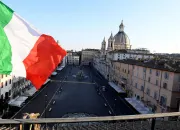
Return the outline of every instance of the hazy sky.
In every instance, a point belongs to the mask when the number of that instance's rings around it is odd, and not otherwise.
[[[147,48],[154,52],[180,53],[180,0],[1,0],[6,4],[41,31],[41,32],[52,35],[57,41],[57,38],[65,49],[70,49],[79,50],[83,48],[100,48],[104,35],[107,41],[109,37],[112,30],[115,35],[118,31],[122,19],[124,21],[125,31],[129,37],[133,48]]]

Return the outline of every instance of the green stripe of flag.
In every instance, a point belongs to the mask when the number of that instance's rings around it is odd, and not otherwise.
[[[10,44],[5,32],[4,31],[4,27],[9,23],[12,18],[13,14],[13,10],[8,7],[3,3],[0,0],[0,74],[10,74],[10,73],[12,70],[12,65],[11,61],[12,53]]]
[[[7,6],[3,3],[0,1],[0,27],[4,28],[9,22],[12,18],[13,14],[14,11]]]

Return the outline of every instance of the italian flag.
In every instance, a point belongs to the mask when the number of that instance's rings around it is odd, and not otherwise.
[[[58,65],[66,54],[66,51],[58,45],[56,41],[50,36],[44,34],[38,31],[31,25],[26,21],[15,13],[15,12],[0,1],[0,74],[9,74],[17,76],[24,77],[31,81],[34,86],[38,89],[41,87]]]

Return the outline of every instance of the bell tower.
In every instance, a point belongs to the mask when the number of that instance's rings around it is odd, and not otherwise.
[[[113,51],[114,49],[114,38],[112,32],[111,33],[111,34],[108,40],[108,46],[107,50],[109,51]]]
[[[102,42],[101,49],[101,54],[104,55],[106,54],[106,45],[105,36]]]

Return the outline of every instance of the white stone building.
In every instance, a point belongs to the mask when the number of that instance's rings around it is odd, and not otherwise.
[[[74,53],[72,53],[68,55],[67,56],[67,64],[72,65],[79,65],[80,60],[79,62],[80,58],[80,56],[73,52]]]
[[[154,58],[154,54],[149,53],[149,51],[145,49],[135,49],[131,50],[117,50],[111,51],[107,53],[107,58],[111,59],[112,60],[117,60],[132,59],[137,59],[135,60],[142,59],[152,59]]]
[[[81,65],[88,65],[93,63],[93,59],[95,55],[100,55],[100,51],[97,49],[84,49],[83,51],[82,49],[81,58]],[[103,46],[104,48],[104,45]]]
[[[68,64],[79,65],[79,62],[80,56],[76,55],[75,55],[68,57],[69,59],[68,60]]]
[[[7,75],[0,75],[0,84],[1,82],[0,86],[1,84],[0,91],[1,97],[0,98],[3,99],[8,99],[11,95],[12,84],[13,76]]]

